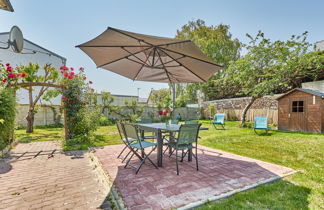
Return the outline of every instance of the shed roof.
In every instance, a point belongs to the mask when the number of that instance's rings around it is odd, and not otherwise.
[[[278,100],[286,96],[295,91],[300,91],[310,94],[318,96],[322,98],[324,98],[324,92],[321,92],[316,90],[308,89],[300,88],[296,88],[279,97],[276,99]]]

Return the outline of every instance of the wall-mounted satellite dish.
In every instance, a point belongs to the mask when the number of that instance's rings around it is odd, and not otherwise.
[[[13,26],[10,31],[9,38],[9,44],[14,52],[19,53],[23,50],[24,42],[22,31],[17,26]]]

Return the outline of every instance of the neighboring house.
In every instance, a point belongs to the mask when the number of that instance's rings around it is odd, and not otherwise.
[[[11,48],[7,49],[0,49],[0,63],[10,63],[13,67],[21,65],[25,65],[30,62],[34,63],[38,63],[41,67],[46,64],[50,64],[56,68],[59,69],[61,66],[66,64],[66,58],[63,57],[28,40],[24,38],[24,50],[20,53],[16,53],[11,50]],[[28,92],[25,90],[19,90],[17,93],[18,103],[23,104],[29,104],[28,97]],[[8,41],[9,35],[9,31],[4,33],[0,33],[0,47],[6,47]],[[53,104],[60,105],[60,97],[55,98],[57,99],[53,99]],[[39,88],[35,88],[35,91],[39,90]],[[41,102],[44,103],[46,102]]]
[[[322,50],[320,51],[324,50],[324,40],[320,41],[319,41],[315,43],[315,50]]]

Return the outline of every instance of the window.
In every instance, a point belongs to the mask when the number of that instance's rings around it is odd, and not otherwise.
[[[293,101],[292,104],[292,112],[304,112],[304,101]]]

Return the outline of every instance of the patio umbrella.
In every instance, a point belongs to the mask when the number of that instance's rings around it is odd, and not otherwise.
[[[169,83],[182,83],[205,82],[216,72],[222,67],[215,63],[209,58],[203,54],[199,48],[191,41],[172,38],[167,38],[147,35],[130,32],[108,27],[108,29],[92,40],[76,46],[86,53],[95,63],[98,68],[103,68],[121,75],[133,80]]]

